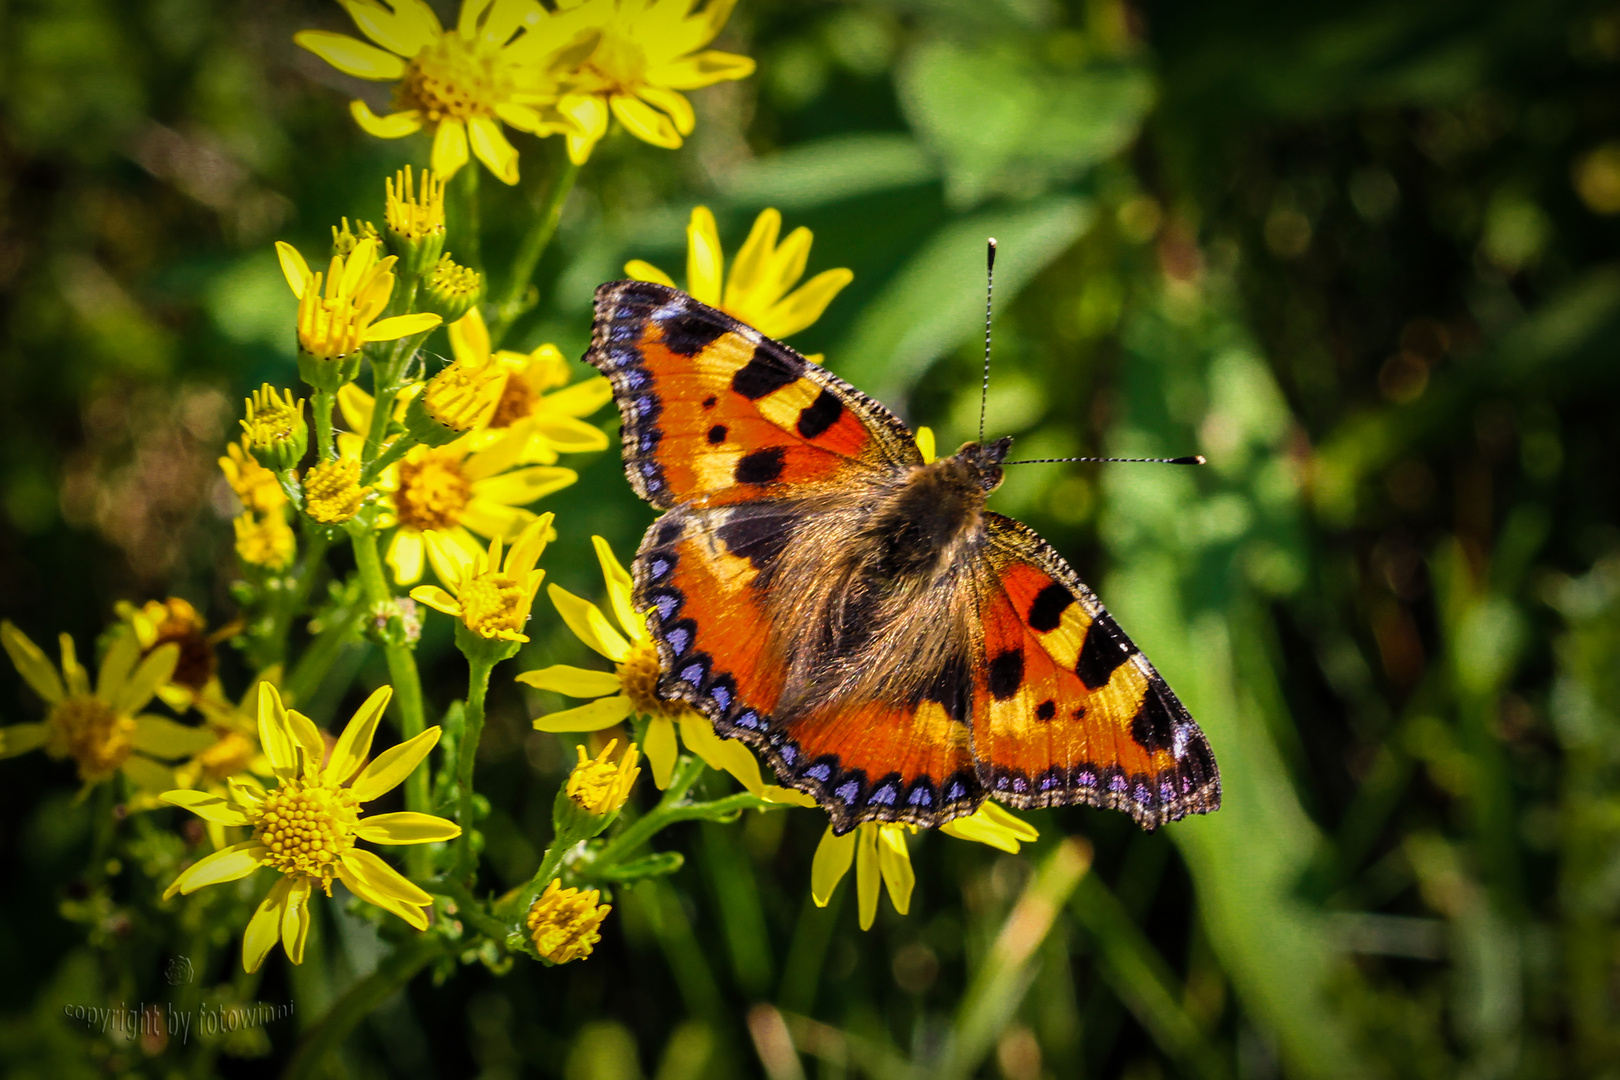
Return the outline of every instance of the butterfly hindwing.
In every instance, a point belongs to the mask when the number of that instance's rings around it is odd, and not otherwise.
[[[1030,529],[1001,515],[986,513],[988,543],[979,592],[985,656],[976,684],[973,714],[974,751],[981,781],[996,799],[1018,807],[1084,804],[1124,810],[1146,828],[1219,808],[1220,780],[1207,740],[1179,700],[1070,567]]]
[[[796,485],[835,484],[852,474],[921,461],[908,429],[884,407],[784,345],[670,287],[638,280],[605,284],[597,290],[596,323],[587,360],[611,379],[620,408],[627,476],[640,495],[662,509],[692,500],[714,506],[775,496]]]

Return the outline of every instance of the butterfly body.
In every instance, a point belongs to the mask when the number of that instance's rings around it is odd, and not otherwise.
[[[967,444],[951,457],[925,462],[908,428],[881,405],[779,343],[667,286],[620,281],[600,287],[590,362],[611,379],[621,412],[627,476],[640,495],[666,512],[649,528],[634,563],[635,602],[646,610],[662,663],[661,695],[693,705],[724,736],[742,739],[762,752],[784,783],[808,792],[829,812],[836,833],[873,820],[936,825],[974,811],[987,796],[1020,807],[1081,803],[1123,809],[1147,827],[1219,807],[1219,777],[1207,742],[1183,707],[1062,558],[1029,529],[986,508],[1012,440]]]

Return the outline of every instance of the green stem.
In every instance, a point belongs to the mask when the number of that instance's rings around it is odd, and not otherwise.
[[[335,394],[329,391],[317,389],[313,395],[312,406],[316,424],[318,459],[324,461],[335,457],[332,413],[335,403]]]
[[[365,605],[355,596],[346,608],[332,610],[327,617],[326,625],[302,653],[287,679],[283,694],[289,704],[305,703],[318,689],[343,647],[354,635],[365,611]]]
[[[462,221],[454,231],[457,261],[476,270],[482,270],[480,240],[481,229],[479,203],[479,168],[477,162],[469,161],[463,168],[459,176]]]
[[[593,870],[609,868],[634,851],[667,825],[690,816],[680,812],[695,805],[710,806],[714,804],[694,804],[684,803],[685,796],[703,771],[704,765],[701,759],[688,754],[679,760],[671,778],[671,782],[657,806],[641,818],[631,823],[601,850],[593,861]]]
[[[291,579],[291,585],[276,597],[270,629],[265,638],[264,662],[261,666],[284,662],[287,650],[287,641],[294,620],[306,605],[315,580],[323,566],[326,552],[331,543],[327,530],[322,528],[305,528],[305,556]]]
[[[464,715],[463,734],[458,747],[458,809],[457,818],[462,830],[458,843],[456,867],[458,876],[467,877],[475,871],[476,860],[471,841],[473,825],[473,781],[477,751],[485,718],[485,699],[493,663],[483,659],[469,656],[469,690]]]
[[[484,936],[504,947],[508,934],[512,932],[513,926],[489,913],[483,903],[476,899],[472,891],[451,879],[445,878],[427,884],[428,890],[449,897],[457,906],[456,916]]]
[[[407,432],[402,434],[378,457],[363,468],[360,482],[364,485],[372,483],[386,468],[405,455],[419,441]]]
[[[505,292],[493,305],[494,320],[490,330],[492,345],[498,346],[511,325],[527,308],[525,301],[527,290],[539,260],[556,231],[562,208],[577,178],[580,167],[565,157],[561,168],[552,178],[536,208],[535,216],[514,257]]]
[[[349,531],[367,606],[372,611],[389,610],[388,622],[383,635],[383,644],[398,713],[402,740],[409,740],[426,729],[421,683],[410,644],[392,592],[387,583],[377,549],[376,533],[370,523],[358,518],[351,522]],[[428,770],[417,768],[405,780],[405,802],[408,810],[426,813],[430,806]],[[404,854],[411,877],[420,879],[428,875],[430,853],[423,845],[411,845]]]
[[[446,946],[442,939],[423,935],[401,946],[381,963],[373,974],[355,984],[338,999],[318,1024],[303,1037],[283,1074],[283,1080],[300,1080],[314,1075],[328,1054],[336,1050],[360,1021],[401,989],[420,971],[445,951]]]

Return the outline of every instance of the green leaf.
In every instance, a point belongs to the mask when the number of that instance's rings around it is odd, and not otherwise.
[[[609,868],[598,875],[603,880],[619,882],[631,882],[648,878],[668,875],[677,872],[684,864],[684,855],[676,850],[658,853]]]

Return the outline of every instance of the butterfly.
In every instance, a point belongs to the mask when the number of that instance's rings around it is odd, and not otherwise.
[[[634,602],[647,616],[661,661],[660,695],[692,705],[725,737],[740,739],[763,754],[784,784],[807,792],[828,811],[835,834],[872,820],[934,826],[974,812],[988,796],[1018,808],[1079,804],[1124,810],[1147,829],[1220,806],[1219,774],[1207,739],[1179,700],[1069,565],[1033,529],[985,508],[986,496],[999,485],[1011,438],[965,445],[953,456],[926,463],[913,434],[889,409],[777,341],[672,287],[638,280],[599,286],[588,362],[609,378],[620,411],[625,472],[636,493],[664,513],[648,528],[633,564]]]

